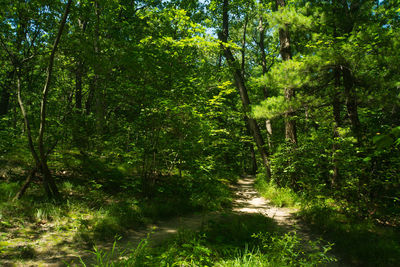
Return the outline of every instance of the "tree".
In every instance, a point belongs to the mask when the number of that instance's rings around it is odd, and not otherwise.
[[[228,0],[224,0],[222,9],[223,15],[223,23],[222,30],[219,35],[219,38],[221,42],[221,47],[233,74],[236,86],[239,91],[243,107],[245,114],[247,114],[249,111],[250,102],[245,83],[244,78],[239,65],[236,61],[228,45],[229,29],[229,20],[228,13],[229,7]],[[247,115],[245,117],[248,122],[249,128],[250,128],[259,151],[266,171],[267,177],[270,178],[271,176],[270,163],[268,158],[269,156],[267,149],[266,149],[264,140],[261,134],[261,132],[256,120]]]
[[[2,43],[1,41],[3,47],[7,52],[16,72],[17,80],[17,91],[18,101],[25,124],[27,137],[30,150],[35,162],[35,166],[32,172],[28,176],[26,181],[16,197],[19,198],[23,194],[37,170],[39,169],[43,175],[43,186],[46,193],[49,198],[60,198],[59,193],[54,179],[51,174],[47,164],[47,158],[49,151],[45,150],[44,140],[46,123],[46,109],[48,98],[48,94],[50,89],[54,63],[55,54],[63,32],[67,19],[72,1],[70,0],[66,3],[64,13],[59,25],[59,27],[50,54],[46,70],[46,78],[43,89],[40,108],[40,124],[38,138],[38,154],[34,145],[29,118],[23,103],[21,95],[21,70],[23,67],[23,63],[35,55],[28,55],[30,57],[20,58],[19,50],[24,37],[22,32],[27,30],[27,25],[28,17],[22,17],[21,23],[17,26],[17,36],[16,51],[19,54],[15,54],[2,39]]]
[[[288,61],[292,59],[291,43],[289,30],[289,26],[286,24],[280,26],[279,30],[280,50],[280,54],[283,61]],[[297,139],[296,124],[293,118],[293,108],[291,106],[285,114],[285,136],[288,141],[295,145],[297,144]],[[284,89],[285,91],[285,97],[288,102],[292,101],[295,96],[295,89],[289,87]],[[286,5],[285,0],[276,0],[276,5],[278,10],[285,8]]]

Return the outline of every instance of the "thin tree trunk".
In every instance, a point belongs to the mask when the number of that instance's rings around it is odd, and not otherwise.
[[[81,113],[82,105],[82,87],[83,81],[82,83],[82,78],[84,71],[84,60],[78,56],[78,60],[76,65],[75,76],[75,106]],[[82,34],[85,34],[87,23],[86,21],[79,19],[78,20],[78,24]]]
[[[52,177],[47,165],[47,160],[46,153],[44,147],[44,137],[46,121],[46,112],[47,98],[50,88],[53,69],[54,63],[54,59],[57,48],[68,16],[72,0],[69,0],[66,5],[65,11],[62,20],[61,20],[58,32],[52,48],[46,73],[46,81],[44,86],[41,104],[40,115],[40,122],[38,142],[39,150],[41,165],[41,169],[43,173],[43,182],[46,188],[47,183],[51,191],[48,195],[51,198],[59,198],[59,192],[56,185],[53,177]]]
[[[340,100],[339,96],[340,92],[340,71],[337,67],[334,71],[335,80],[333,96],[332,103],[333,108],[334,124],[333,137],[334,137],[332,149],[333,157],[332,155],[333,170],[333,174],[331,183],[333,187],[337,187],[340,182],[340,174],[337,157],[336,153],[340,148],[338,141],[336,139],[340,137],[339,133],[338,128],[341,127]]]
[[[26,111],[21,97],[21,81],[20,77],[19,70],[17,70],[17,97],[18,101],[24,121],[27,136],[29,148],[36,164],[38,166],[40,166],[40,160],[38,155],[34,147],[31,130],[30,125]]]
[[[257,168],[257,163],[256,156],[253,144],[250,144],[250,148],[251,162],[251,170],[250,174],[253,175],[255,175],[257,172],[258,166]]]
[[[246,45],[247,28],[248,20],[248,16],[246,15],[244,24],[243,28],[242,45],[241,55],[242,57],[241,62],[241,66],[242,76],[245,77],[245,63]]]
[[[243,29],[242,43],[241,58],[241,74],[243,78],[244,80],[245,78],[245,65],[246,45],[247,28],[248,22],[248,16],[246,15],[244,24]],[[251,162],[251,175],[255,175],[257,171],[257,160],[256,160],[254,147],[252,143],[250,143],[249,146]],[[247,132],[248,135],[251,136],[251,130],[249,125],[248,118],[247,116],[244,116],[244,121],[246,126]]]
[[[77,64],[77,68],[75,74],[75,107],[79,110],[83,109],[82,108],[82,78],[83,68],[83,64],[80,60]]]
[[[99,133],[102,133],[104,129],[105,120],[104,99],[102,90],[100,86],[99,64],[94,64],[94,77],[93,84],[95,92],[94,93],[96,107],[97,127]],[[100,59],[101,55],[100,54],[100,29],[99,31],[100,23],[100,9],[98,1],[95,1],[95,12],[96,20],[94,32],[94,51],[96,58]]]
[[[263,24],[263,19],[262,15],[260,15],[259,24],[259,39],[260,39],[258,44],[260,49],[261,55],[262,73],[264,77],[268,71],[266,59],[265,46],[265,28]],[[272,147],[272,124],[270,119],[266,119],[265,123],[267,134],[267,140],[270,151],[271,151]],[[267,99],[269,96],[268,92],[267,87],[265,84],[262,88],[264,96],[264,99]]]
[[[284,27],[279,29],[280,51],[281,56],[284,61],[292,60],[289,29],[288,25],[284,25]],[[293,117],[293,110],[290,106],[289,109],[285,114],[285,137],[291,144],[297,145],[297,141],[296,124],[292,117]],[[285,99],[290,102],[295,96],[295,92],[294,88],[285,88]],[[285,0],[276,0],[276,4],[278,9],[280,8],[284,8],[286,4],[285,5]]]
[[[31,170],[24,183],[20,190],[18,192],[13,199],[13,201],[19,200],[24,194],[29,186],[31,182],[35,176],[35,175],[37,171],[37,167],[35,167],[35,168]]]
[[[85,107],[86,115],[89,115],[92,111],[92,105],[94,97],[95,88],[94,85],[93,80],[89,82],[89,89],[88,96],[86,100]]]
[[[20,77],[19,70],[17,70],[17,97],[18,101],[24,121],[27,139],[28,139],[28,143],[30,151],[34,159],[35,163],[35,170],[38,169],[42,170],[42,166],[40,158],[35,149],[33,142],[30,124],[21,96],[21,81]],[[20,190],[16,197],[14,198],[15,200],[20,198],[26,190],[29,185],[31,180],[33,177],[28,177],[22,188]],[[43,180],[43,186],[45,191],[48,196],[49,196],[50,192],[51,194],[47,181]],[[33,176],[34,174],[29,175]]]
[[[257,162],[254,148],[253,143],[249,143],[250,156],[251,160],[251,175],[255,175],[257,171],[258,167],[257,166]],[[247,132],[246,130],[248,136],[251,136],[251,130],[248,122],[248,118],[245,116],[243,117],[246,127]]]
[[[248,146],[250,151],[251,167],[251,175],[255,175],[257,171],[258,167],[257,166],[257,159],[256,159],[254,147],[252,142],[250,142]],[[252,136],[251,130],[249,125],[248,118],[249,117],[245,116],[243,117],[246,128],[246,132],[249,137]]]
[[[234,57],[230,49],[225,44],[227,43],[229,34],[228,4],[228,0],[224,0],[223,5],[223,29],[219,36],[221,42],[221,46],[223,50],[229,66],[232,70],[236,86],[238,88],[242,103],[245,114],[247,114],[249,110],[250,103],[247,91],[240,67]],[[246,115],[247,120],[257,146],[262,158],[262,160],[266,170],[266,173],[268,180],[271,176],[270,163],[268,157],[268,152],[266,149],[263,137],[262,137],[260,129],[255,119],[250,118]]]
[[[360,143],[362,134],[361,131],[361,124],[359,120],[358,111],[357,101],[357,97],[354,84],[354,79],[352,74],[351,71],[348,66],[342,66],[342,71],[344,88],[346,101],[346,105],[349,118],[351,123],[352,129],[354,135],[357,139],[358,143]]]

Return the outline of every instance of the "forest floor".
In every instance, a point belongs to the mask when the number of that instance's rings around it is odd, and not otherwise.
[[[80,257],[90,266],[93,256],[88,247],[74,242],[72,233],[65,232],[65,234],[55,230],[50,223],[44,223],[36,225],[20,234],[17,230],[11,231],[8,237],[15,246],[26,246],[34,248],[36,256],[32,259],[19,262],[5,261],[0,260],[0,265],[5,266],[71,266],[80,265]],[[224,213],[237,214],[253,214],[262,215],[273,220],[280,227],[288,231],[295,231],[304,240],[315,239],[309,233],[306,226],[297,218],[296,214],[297,210],[293,208],[279,207],[273,206],[269,201],[264,198],[259,196],[258,192],[254,189],[254,177],[246,177],[239,180],[237,185],[231,186],[235,193],[232,208],[228,211],[224,211]],[[223,216],[221,212],[209,212],[205,213],[193,213],[164,220],[160,220],[156,223],[134,230],[129,230],[124,236],[124,238],[118,241],[118,248],[136,248],[142,240],[147,238],[150,246],[154,246],[161,243],[181,230],[200,230],[209,220],[216,220]],[[112,251],[113,243],[109,242],[96,243],[97,248],[103,251]]]

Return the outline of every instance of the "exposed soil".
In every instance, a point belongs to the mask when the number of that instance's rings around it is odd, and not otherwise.
[[[75,246],[71,239],[71,235],[65,236],[49,229],[44,229],[48,231],[42,235],[39,240],[28,242],[21,241],[21,246],[29,244],[35,249],[35,259],[18,262],[0,261],[0,265],[5,266],[66,266],[66,262],[72,265],[79,264],[79,258],[89,259],[91,254],[84,248]],[[260,196],[254,189],[254,178],[250,177],[246,177],[238,181],[237,185],[232,187],[236,195],[233,204],[232,212],[243,214],[259,214],[274,219],[277,224],[289,230],[295,230],[302,238],[306,240],[310,238],[303,225],[299,223],[295,216],[296,210],[289,208],[272,206],[269,201]],[[119,247],[136,247],[140,241],[148,236],[150,245],[156,245],[176,233],[181,229],[188,229],[193,230],[200,229],[205,223],[211,219],[217,219],[220,215],[218,212],[202,214],[196,213],[166,220],[162,220],[155,224],[142,229],[129,231],[124,239],[119,241]],[[98,249],[109,250],[112,248],[112,244],[108,243],[97,244]],[[62,242],[52,242],[56,239]]]

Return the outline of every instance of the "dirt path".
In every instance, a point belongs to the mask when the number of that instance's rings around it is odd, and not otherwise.
[[[248,177],[242,179],[238,181],[238,185],[236,189],[236,193],[237,197],[234,201],[234,206],[233,211],[236,212],[252,214],[252,213],[261,214],[265,216],[269,217],[275,220],[279,225],[284,226],[292,226],[297,225],[297,221],[293,215],[298,210],[290,208],[282,208],[271,205],[269,201],[259,195],[257,191],[254,188],[254,178]]]
[[[271,205],[269,201],[264,198],[259,196],[258,192],[254,188],[254,178],[248,177],[239,180],[236,186],[232,186],[236,196],[233,202],[233,206],[232,210],[234,213],[249,214],[261,214],[264,216],[274,219],[278,225],[282,226],[291,230],[301,231],[301,227],[303,227],[295,217],[294,214],[298,210],[289,208],[282,208]],[[194,230],[199,229],[208,221],[212,219],[218,219],[221,215],[216,212],[203,214],[192,214],[185,216],[178,217],[167,220],[159,221],[157,224],[148,226],[147,229],[138,231],[132,231],[128,234],[129,238],[124,241],[136,245],[151,232],[150,242],[156,244],[166,239],[170,236],[177,233],[179,229],[185,229]]]
[[[232,212],[240,214],[259,214],[271,218],[280,226],[289,231],[295,230],[300,237],[304,240],[309,240],[310,236],[305,228],[294,215],[298,210],[291,208],[278,207],[274,206],[267,200],[259,195],[259,194],[254,188],[254,177],[247,177],[239,180],[236,186],[232,186],[236,196],[233,202]],[[139,244],[141,240],[145,238],[150,234],[149,245],[156,245],[177,233],[179,229],[195,230],[199,229],[210,220],[214,220],[221,217],[221,213],[213,212],[214,213],[200,214],[196,213],[161,221],[154,225],[150,225],[145,229],[137,231],[133,231],[128,232],[127,237],[118,244],[122,247],[128,247],[135,248]],[[109,250],[112,248],[111,244],[104,244],[98,247],[105,250]]]
[[[303,227],[294,216],[296,209],[274,207],[270,202],[259,195],[254,188],[254,178],[248,177],[239,180],[237,185],[232,187],[236,195],[233,204],[232,212],[242,214],[261,214],[264,216],[269,217],[275,220],[277,224],[289,230],[296,230],[304,240],[309,238],[307,231],[303,231]],[[151,233],[149,240],[149,245],[155,245],[165,240],[172,235],[177,233],[179,229],[187,229],[194,230],[199,229],[208,221],[212,219],[217,219],[222,215],[215,212],[204,214],[195,213],[166,220],[162,220],[153,225],[148,225],[146,228],[138,230],[130,230],[125,236],[127,237],[117,243],[119,247],[129,247],[134,248],[145,238]],[[36,260],[26,261],[22,263],[8,264],[5,266],[50,266],[52,267],[65,266],[65,262],[69,263],[73,262],[72,266],[79,263],[79,257],[84,258],[86,263],[91,254],[83,249],[80,250],[72,247],[73,243],[66,241],[62,247],[46,248],[47,251],[51,251],[52,255],[47,255],[44,253],[40,253]],[[111,250],[113,244],[107,243],[96,245],[101,249],[105,251]],[[38,252],[43,249],[37,248]]]
[[[233,207],[232,211],[236,213],[255,214],[260,214],[272,218],[280,225],[285,227],[289,227],[294,231],[298,225],[299,226],[298,222],[293,215],[297,210],[289,208],[281,208],[271,205],[269,201],[264,198],[259,196],[258,192],[254,188],[254,178],[248,177],[239,180],[236,186],[232,186],[236,196],[233,203]],[[216,219],[221,215],[214,211],[213,213],[201,214],[197,213],[160,221],[156,224],[148,226],[146,229],[138,231],[131,231],[126,235],[130,237],[124,241],[133,245],[138,245],[141,240],[151,233],[150,243],[156,244],[166,239],[170,236],[177,233],[179,229],[183,229],[194,230],[199,229],[208,221],[212,219]]]

